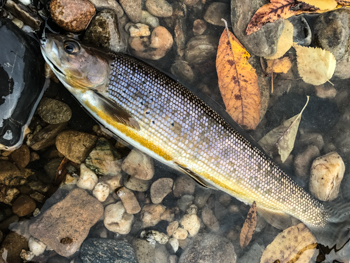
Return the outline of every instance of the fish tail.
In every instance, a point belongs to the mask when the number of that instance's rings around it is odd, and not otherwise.
[[[324,205],[324,213],[326,220],[324,227],[314,228],[312,227],[310,228],[316,239],[318,243],[319,256],[323,257],[329,262],[334,262],[332,260],[347,260],[346,263],[350,258],[350,203],[344,203],[344,200],[340,201],[339,200],[330,202]]]

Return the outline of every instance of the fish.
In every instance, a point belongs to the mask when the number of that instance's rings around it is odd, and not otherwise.
[[[168,166],[189,175],[202,185],[221,190],[247,204],[251,204],[255,201],[258,208],[267,213],[291,216],[301,221],[314,232],[323,233],[327,240],[335,240],[341,235],[349,236],[348,218],[349,205],[325,205],[313,197],[294,181],[255,144],[193,93],[167,75],[136,58],[125,54],[107,54],[86,46],[74,39],[61,35],[49,34],[41,39],[41,50],[45,60],[62,83],[101,125],[131,145]]]

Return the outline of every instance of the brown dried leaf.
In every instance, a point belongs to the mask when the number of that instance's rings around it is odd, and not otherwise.
[[[248,212],[247,217],[244,223],[240,233],[240,245],[243,249],[244,248],[249,244],[251,240],[256,227],[257,221],[257,213],[256,202],[254,201],[249,211]]]
[[[218,83],[222,97],[226,107],[226,110],[233,119],[244,128],[250,130],[255,129],[259,122],[261,102],[260,101],[260,92],[258,84],[258,78],[255,69],[249,64],[248,59],[250,55],[234,35],[226,27],[221,36],[217,53],[216,64],[218,79]]]

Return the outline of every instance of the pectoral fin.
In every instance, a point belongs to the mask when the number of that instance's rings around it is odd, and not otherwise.
[[[115,121],[130,127],[137,130],[140,130],[140,127],[137,121],[128,113],[123,109],[116,104],[106,98],[100,94],[96,92],[94,92],[93,96],[94,96],[96,101],[98,101],[98,105],[100,111],[101,110],[106,116],[111,118]]]
[[[206,188],[216,189],[216,188],[204,181],[200,176],[189,169],[177,163],[176,164],[180,170],[184,173],[188,175],[198,183],[202,186]]]

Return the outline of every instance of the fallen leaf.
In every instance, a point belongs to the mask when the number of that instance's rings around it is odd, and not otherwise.
[[[333,0],[305,0],[301,1],[309,5],[313,6],[322,10],[331,10],[336,8],[337,6],[337,1]]]
[[[261,102],[260,99],[260,92],[258,84],[258,78],[255,69],[249,64],[248,59],[250,55],[234,35],[225,28],[219,41],[216,62],[216,67],[218,78],[218,83],[222,97],[229,115],[240,125],[244,128],[250,130],[255,129],[259,122]]]
[[[324,83],[330,79],[333,75],[335,70],[336,64],[336,60],[333,54],[326,50],[319,48],[306,47],[295,44],[293,46],[296,50],[298,71],[300,76],[304,82],[314,85],[320,85]]]
[[[273,22],[281,18],[286,19],[292,16],[297,15],[304,11],[298,9],[296,10],[292,9],[299,4],[294,0],[271,0],[271,2],[262,6],[262,7],[258,9],[251,19],[247,26],[246,30],[246,34],[249,35],[257,31],[264,25],[269,22]]]
[[[292,65],[291,61],[290,61],[289,57],[285,57],[280,59],[267,60],[267,64],[266,73],[270,74],[273,73],[287,73],[290,69]]]
[[[297,225],[290,227],[286,229],[282,232],[278,234],[272,243],[268,245],[263,253],[259,263],[269,263],[279,261],[280,263],[309,262],[313,255],[315,251],[317,244],[316,239],[304,224],[301,223]]]
[[[302,114],[307,105],[309,101],[309,96],[307,96],[307,101],[300,113],[285,121],[281,125],[267,133],[262,139],[258,142],[263,149],[269,154],[273,153],[276,146],[281,157],[282,163],[286,160],[290,153],[293,149],[295,140]]]
[[[287,20],[284,20],[284,27],[280,37],[277,44],[277,49],[276,53],[272,56],[266,57],[268,59],[276,59],[281,57],[292,47],[293,43],[293,34],[294,28],[292,24],[292,23]]]
[[[244,248],[249,244],[251,240],[256,227],[257,221],[257,210],[255,201],[254,201],[251,206],[250,210],[248,212],[247,217],[244,223],[240,233],[240,245],[243,249]]]

